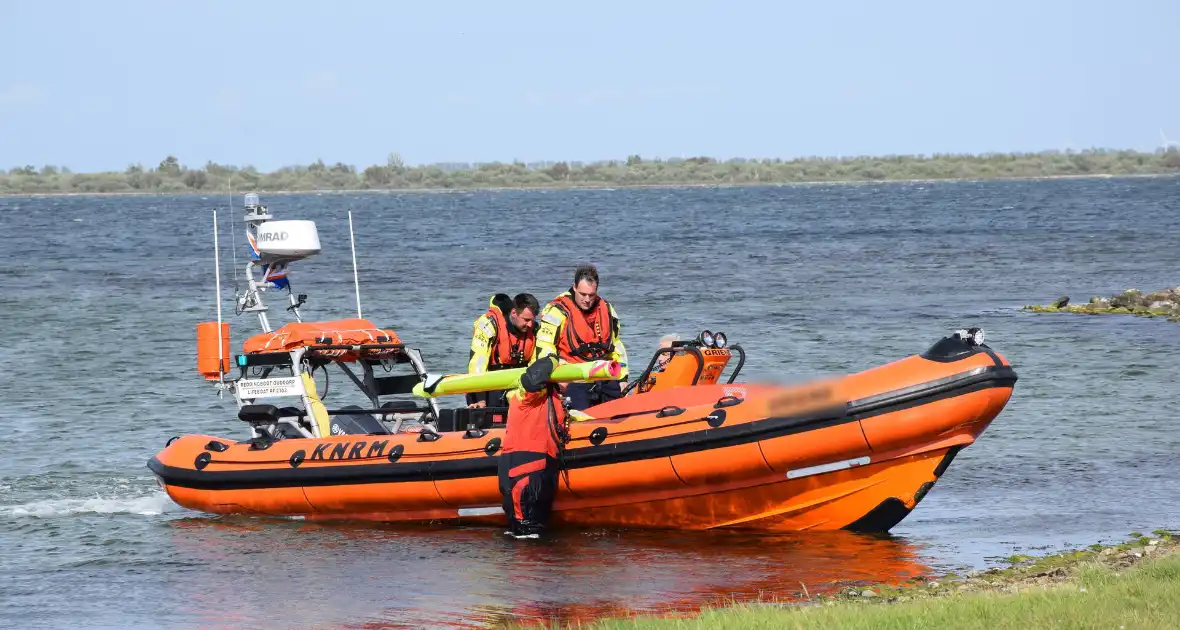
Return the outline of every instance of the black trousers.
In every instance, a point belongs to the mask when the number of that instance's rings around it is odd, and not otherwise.
[[[619,381],[601,381],[590,383],[568,383],[564,395],[570,399],[570,409],[584,410],[597,404],[622,397],[622,390]]]
[[[544,452],[513,451],[499,456],[499,485],[510,533],[516,536],[539,535],[547,525],[553,500],[556,494],[558,479],[558,461]]]

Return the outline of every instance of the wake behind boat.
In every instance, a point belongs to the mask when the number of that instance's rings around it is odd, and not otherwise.
[[[954,331],[924,351],[863,372],[793,386],[737,382],[746,350],[711,331],[657,351],[623,398],[593,406],[566,427],[560,458],[562,471],[550,521],[552,525],[699,529],[740,528],[771,530],[845,529],[886,532],[903,519],[927,494],[960,450],[973,443],[1010,400],[1017,376],[1004,357],[985,344],[981,329]],[[319,239],[312,221],[277,221],[249,194],[246,211],[253,259],[247,265],[248,291],[238,298],[242,312],[256,312],[264,331],[246,340],[231,362],[228,326],[218,322],[198,325],[198,366],[204,377],[233,394],[250,436],[242,441],[204,434],[175,437],[147,464],[171,498],[182,506],[210,513],[296,516],[316,520],[346,519],[504,524],[497,469],[505,409],[442,408],[436,397],[501,388],[511,374],[432,376],[420,350],[404,344],[395,331],[359,317],[350,319],[302,323],[297,309],[306,297],[289,299],[297,321],[270,331],[260,293],[280,286],[287,263],[319,252]],[[368,404],[328,408],[314,376],[342,372]],[[619,366],[603,361],[558,368],[551,380],[569,382],[617,377]],[[254,266],[264,265],[263,281],[254,280]],[[673,355],[665,367],[656,367],[662,354]],[[738,364],[723,378],[735,353]],[[272,399],[288,399],[290,405],[271,404]]]

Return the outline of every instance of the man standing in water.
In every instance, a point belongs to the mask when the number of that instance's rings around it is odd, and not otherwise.
[[[562,406],[559,387],[547,381],[558,363],[556,355],[548,354],[533,362],[519,379],[519,386],[506,394],[509,404],[507,426],[498,465],[499,486],[509,529],[506,534],[519,538],[538,538],[547,524],[551,506],[557,490],[559,466],[558,453],[564,442],[566,416]]]
[[[622,368],[620,380],[594,383],[569,383],[565,388],[565,394],[570,400],[569,409],[583,410],[598,403],[622,397],[621,383],[628,379],[627,354],[620,337],[620,322],[613,306],[598,294],[599,275],[593,264],[576,268],[572,287],[546,305],[540,314],[541,323],[536,342],[537,357],[554,354],[563,362],[574,363],[608,359],[618,362]]]

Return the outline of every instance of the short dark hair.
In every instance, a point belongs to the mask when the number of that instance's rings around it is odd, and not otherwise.
[[[593,265],[584,265],[578,267],[575,271],[573,285],[576,287],[578,283],[584,280],[588,281],[595,285],[599,284],[599,278],[597,268]]]
[[[539,315],[540,306],[536,297],[530,293],[520,293],[514,297],[514,308],[518,313],[522,313],[526,309],[532,310],[534,316]]]

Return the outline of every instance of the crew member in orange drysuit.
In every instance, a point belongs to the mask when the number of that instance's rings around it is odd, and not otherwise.
[[[509,408],[506,431],[499,460],[499,484],[509,528],[506,533],[517,538],[537,538],[546,525],[558,482],[558,453],[564,442],[566,415],[558,388],[547,380],[558,363],[556,355],[549,354],[532,363],[521,377],[519,387],[508,393]]]

